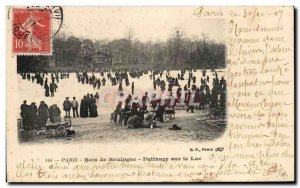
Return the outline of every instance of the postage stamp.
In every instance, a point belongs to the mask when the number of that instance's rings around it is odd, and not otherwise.
[[[12,49],[14,54],[36,54],[51,55],[52,51],[51,44],[51,22],[50,18],[51,18],[49,9],[44,9],[34,8],[30,9],[26,8],[14,8],[13,11],[13,47]]]

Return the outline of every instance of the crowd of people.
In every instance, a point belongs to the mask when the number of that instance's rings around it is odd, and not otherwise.
[[[119,102],[114,112],[114,120],[116,124],[119,115],[119,121],[125,120],[126,122],[130,116],[138,115],[139,113],[143,113],[148,111],[148,107],[150,106],[152,111],[156,112],[156,117],[158,121],[163,121],[163,114],[175,114],[176,106],[182,106],[186,107],[186,111],[189,112],[194,113],[194,109],[199,110],[203,109],[207,106],[212,109],[216,109],[217,108],[225,111],[226,105],[226,82],[223,76],[220,80],[216,71],[215,76],[212,81],[212,90],[208,85],[210,77],[206,74],[206,70],[202,71],[201,84],[198,88],[196,85],[196,77],[193,72],[189,72],[187,83],[182,90],[178,80],[184,80],[185,71],[183,69],[180,74],[177,75],[177,77],[172,77],[168,71],[166,73],[166,81],[161,79],[162,75],[162,71],[158,72],[154,72],[150,75],[150,79],[153,79],[153,89],[156,90],[158,86],[162,92],[160,96],[155,95],[149,96],[147,91],[140,101],[138,98],[134,98],[129,94],[124,103],[124,108],[122,108],[122,102]],[[173,94],[173,86],[178,86],[175,94]],[[168,85],[167,93],[165,91],[165,87],[167,83]],[[158,77],[156,80],[156,76]]]
[[[146,112],[149,106],[156,114],[157,120],[163,121],[163,114],[174,114],[178,106],[185,107],[186,111],[193,113],[195,109],[200,110],[206,107],[213,108],[218,108],[225,109],[226,105],[226,81],[223,76],[220,79],[217,72],[214,72],[212,80],[209,75],[206,74],[206,70],[199,71],[187,70],[181,70],[176,76],[172,76],[169,71],[158,70],[154,71],[118,70],[120,71],[109,72],[105,75],[103,71],[93,72],[90,76],[87,71],[76,72],[78,83],[91,85],[95,89],[100,90],[101,86],[105,86],[109,82],[112,86],[116,86],[119,95],[123,95],[123,83],[126,87],[131,85],[131,93],[127,96],[125,101],[120,101],[117,105],[114,111],[114,120],[116,123],[117,117],[127,113],[127,119],[131,116]],[[49,107],[44,101],[41,101],[39,107],[33,102],[28,106],[25,100],[21,106],[21,116],[23,120],[23,125],[25,129],[39,128],[45,125],[49,117],[51,122],[60,120],[61,112],[56,103]],[[88,93],[78,102],[74,96],[72,101],[67,97],[63,103],[63,109],[65,112],[65,116],[70,116],[71,109],[73,117],[78,117],[85,118],[98,116],[98,103],[100,96],[98,92],[94,94]],[[48,84],[47,72],[41,72],[37,73],[21,73],[22,78],[45,87],[45,97],[53,97],[58,87],[59,80],[69,78],[69,73],[60,72],[50,73],[51,79],[50,84]],[[153,90],[157,90],[161,91],[161,95],[152,94],[150,95],[146,92],[142,98],[140,99],[135,96],[135,86],[133,81],[131,84],[129,79],[139,78],[144,75],[148,75],[153,84]],[[197,78],[200,79],[200,85],[197,85]],[[177,87],[177,89],[172,88]]]
[[[45,97],[54,97],[55,92],[57,92],[59,80],[62,79],[69,78],[69,73],[67,72],[61,72],[63,71],[59,72],[51,73],[51,81],[52,82],[48,83],[48,72],[39,72],[31,74],[32,73],[20,73],[21,76],[23,80],[27,80],[37,84],[43,87],[45,91]]]
[[[97,117],[98,115],[97,105],[96,102],[98,101],[99,97],[98,93],[95,94],[95,95],[87,93],[87,95],[84,95],[82,99],[81,98],[80,107],[80,117],[84,118],[89,117]]]
[[[50,121],[54,122],[55,121],[60,121],[60,116],[61,112],[57,105],[55,104],[49,107],[48,106],[44,101],[41,101],[38,107],[37,107],[35,102],[33,102],[29,105],[28,105],[26,100],[24,100],[22,105],[21,106],[21,113],[20,113],[22,120],[23,128],[24,130],[39,129],[45,126],[48,118],[50,118]]]
[[[110,81],[112,87],[113,86],[118,86],[118,89],[119,95],[123,95],[123,81],[127,87],[128,86],[130,85],[129,79],[129,75],[133,78],[137,78],[142,75],[142,72],[136,71],[126,72],[128,71],[117,71],[112,73],[108,72],[106,76],[108,78],[105,78],[103,70],[98,73],[100,74],[98,78],[93,71],[92,76],[89,76],[87,71],[82,71],[84,72],[77,72],[76,75],[78,82],[78,83],[91,85],[94,89],[99,89],[107,84],[107,81]],[[134,90],[134,84],[132,81],[132,94]]]
[[[49,107],[44,101],[41,101],[38,107],[37,106],[35,102],[33,102],[29,105],[28,105],[26,100],[24,100],[23,103],[20,108],[21,111],[20,116],[21,114],[23,128],[24,130],[41,129],[41,128],[46,126],[47,120],[49,119],[51,123],[56,123],[61,122],[61,111],[57,104],[54,104]],[[72,108],[73,114],[73,118],[79,117],[78,112],[78,102],[74,96],[72,101],[69,100],[69,97],[66,97],[65,101],[63,103],[63,109],[65,112],[65,117],[70,117],[70,112]],[[97,117],[97,108],[95,112],[94,111],[90,111],[91,116],[89,117]],[[90,107],[91,110],[95,110],[95,108],[94,107]]]

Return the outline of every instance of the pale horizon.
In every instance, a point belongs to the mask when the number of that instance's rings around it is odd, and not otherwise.
[[[126,34],[125,33],[131,28],[133,31],[133,40],[136,39],[143,42],[152,41],[166,41],[175,29],[175,28],[179,28],[184,32],[184,37],[191,38],[195,36],[201,38],[202,33],[208,36],[208,40],[213,40],[217,42],[224,43],[225,41],[225,21],[222,19],[203,19],[193,15],[193,13],[196,7],[114,7],[89,7],[81,7],[73,10],[71,7],[63,7],[64,15],[63,25],[59,33],[64,33],[68,36],[74,36],[80,38],[95,40],[111,40],[125,38]]]

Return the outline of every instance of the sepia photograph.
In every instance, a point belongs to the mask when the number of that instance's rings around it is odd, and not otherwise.
[[[52,49],[52,55],[17,55],[17,65],[19,101],[18,138],[20,143],[36,143],[133,142],[187,142],[192,141],[203,142],[217,139],[222,136],[226,128],[226,80],[223,75],[226,64],[225,25],[225,19],[201,19],[179,14],[168,17],[163,15],[172,15],[172,9],[161,8],[143,8],[148,14],[141,14],[141,8],[92,8],[92,14],[84,9],[75,15],[67,13],[72,10],[67,7],[63,10],[56,8],[57,12],[64,11],[64,15],[57,30],[51,31]],[[23,19],[16,20],[15,27],[26,28],[29,34],[22,44],[22,48],[33,51],[37,50],[45,45],[38,33],[39,29],[46,25],[48,21],[42,13],[28,7],[22,13]],[[14,8],[14,14],[18,14],[18,10]]]
[[[40,6],[30,5],[6,7],[6,97],[5,123],[6,127],[6,182],[11,183],[188,183],[296,183],[296,134],[296,106],[294,35],[295,6],[208,6],[195,4],[190,6],[179,5],[127,6],[77,6]]]

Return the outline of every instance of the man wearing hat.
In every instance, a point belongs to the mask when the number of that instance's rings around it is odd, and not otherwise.
[[[65,112],[66,112],[66,116],[69,117],[70,117],[71,103],[69,100],[69,97],[66,97],[66,99],[63,103],[63,107]]]
[[[25,130],[27,130],[29,127],[29,105],[25,104],[28,102],[25,100],[24,99],[23,103],[20,108],[21,110],[21,114],[20,114],[22,118],[23,128]]]

